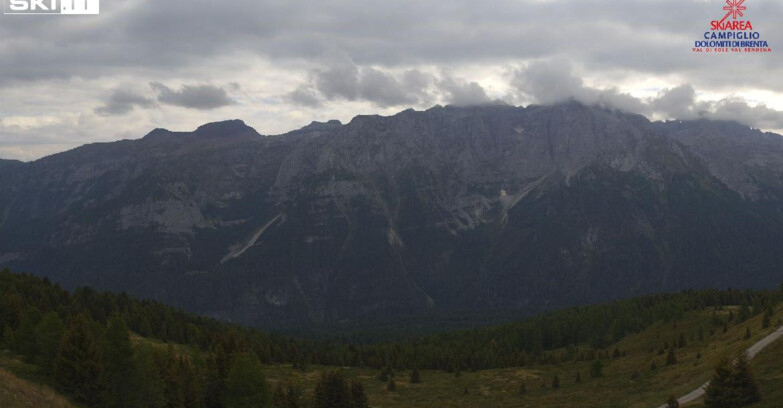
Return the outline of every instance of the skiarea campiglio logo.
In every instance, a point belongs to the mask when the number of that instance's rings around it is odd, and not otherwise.
[[[772,51],[771,47],[767,41],[763,39],[760,33],[754,29],[752,21],[746,18],[747,7],[746,0],[725,0],[725,4],[722,8],[724,15],[720,20],[712,20],[709,27],[709,31],[705,31],[702,39],[695,41],[692,52],[701,53],[768,53]]]

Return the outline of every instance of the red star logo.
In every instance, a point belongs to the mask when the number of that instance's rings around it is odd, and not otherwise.
[[[726,0],[727,5],[722,8],[728,12],[723,18],[721,22],[725,21],[730,15],[735,21],[738,17],[742,17],[744,16],[743,12],[748,8],[742,5],[746,0]]]

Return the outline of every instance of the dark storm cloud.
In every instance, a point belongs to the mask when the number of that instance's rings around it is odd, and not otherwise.
[[[424,64],[493,63],[499,60],[541,58],[566,55],[593,69],[615,68],[654,73],[677,72],[694,77],[688,80],[698,85],[725,85],[726,67],[730,72],[742,67],[745,73],[761,68],[770,75],[743,75],[738,81],[783,90],[783,83],[772,79],[783,74],[781,53],[743,58],[704,58],[691,54],[690,47],[708,27],[709,20],[720,17],[722,5],[698,0],[638,1],[621,4],[611,0],[549,1],[489,0],[478,5],[474,0],[452,0],[447,2],[395,1],[318,1],[234,0],[229,3],[204,0],[118,0],[105,4],[99,18],[39,19],[6,16],[0,29],[0,81],[104,75],[131,68],[163,69],[199,66],[218,57],[242,57],[248,55],[291,61],[312,59],[338,48],[362,66],[400,66]],[[771,41],[783,42],[783,29],[771,16],[783,15],[783,4],[771,0],[749,3],[747,13],[763,36]],[[343,97],[348,90],[337,88],[333,91]],[[386,95],[393,100],[401,96]]]
[[[114,89],[110,95],[106,104],[95,109],[96,113],[103,116],[108,116],[123,115],[132,111],[136,106],[145,108],[150,107],[155,104],[153,100],[131,91],[122,89]]]
[[[174,90],[160,83],[154,82],[149,84],[158,94],[157,100],[161,103],[171,105],[194,109],[208,110],[230,105],[236,103],[228,95],[225,89],[209,85],[184,85],[178,90]]]

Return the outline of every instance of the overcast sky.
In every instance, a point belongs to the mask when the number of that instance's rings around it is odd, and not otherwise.
[[[262,134],[278,134],[304,126],[313,120],[339,119],[345,122],[357,114],[392,114],[408,108],[425,109],[436,104],[470,105],[499,100],[516,105],[557,102],[571,98],[644,114],[653,119],[689,119],[701,116],[736,120],[761,129],[782,132],[783,120],[783,3],[779,0],[746,0],[745,17],[771,46],[772,54],[698,54],[690,50],[709,28],[709,21],[722,18],[725,0],[448,0],[430,1],[230,0],[102,0],[100,15],[76,16],[0,16],[0,158],[30,160],[87,143],[140,138],[152,129],[191,130],[207,122],[239,117]]]

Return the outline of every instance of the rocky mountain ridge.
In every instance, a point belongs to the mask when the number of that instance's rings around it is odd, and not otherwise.
[[[239,120],[208,124],[192,132],[153,131],[141,139],[89,145],[29,163],[0,166],[0,266],[47,275],[67,286],[87,285],[155,298],[202,313],[257,325],[296,325],[431,311],[519,309],[534,310],[688,287],[777,285],[783,277],[776,243],[783,242],[783,138],[734,123],[701,121],[650,122],[643,117],[571,102],[552,106],[435,107],[424,111],[406,110],[390,117],[357,116],[349,124],[316,122],[282,136],[262,136]]]

